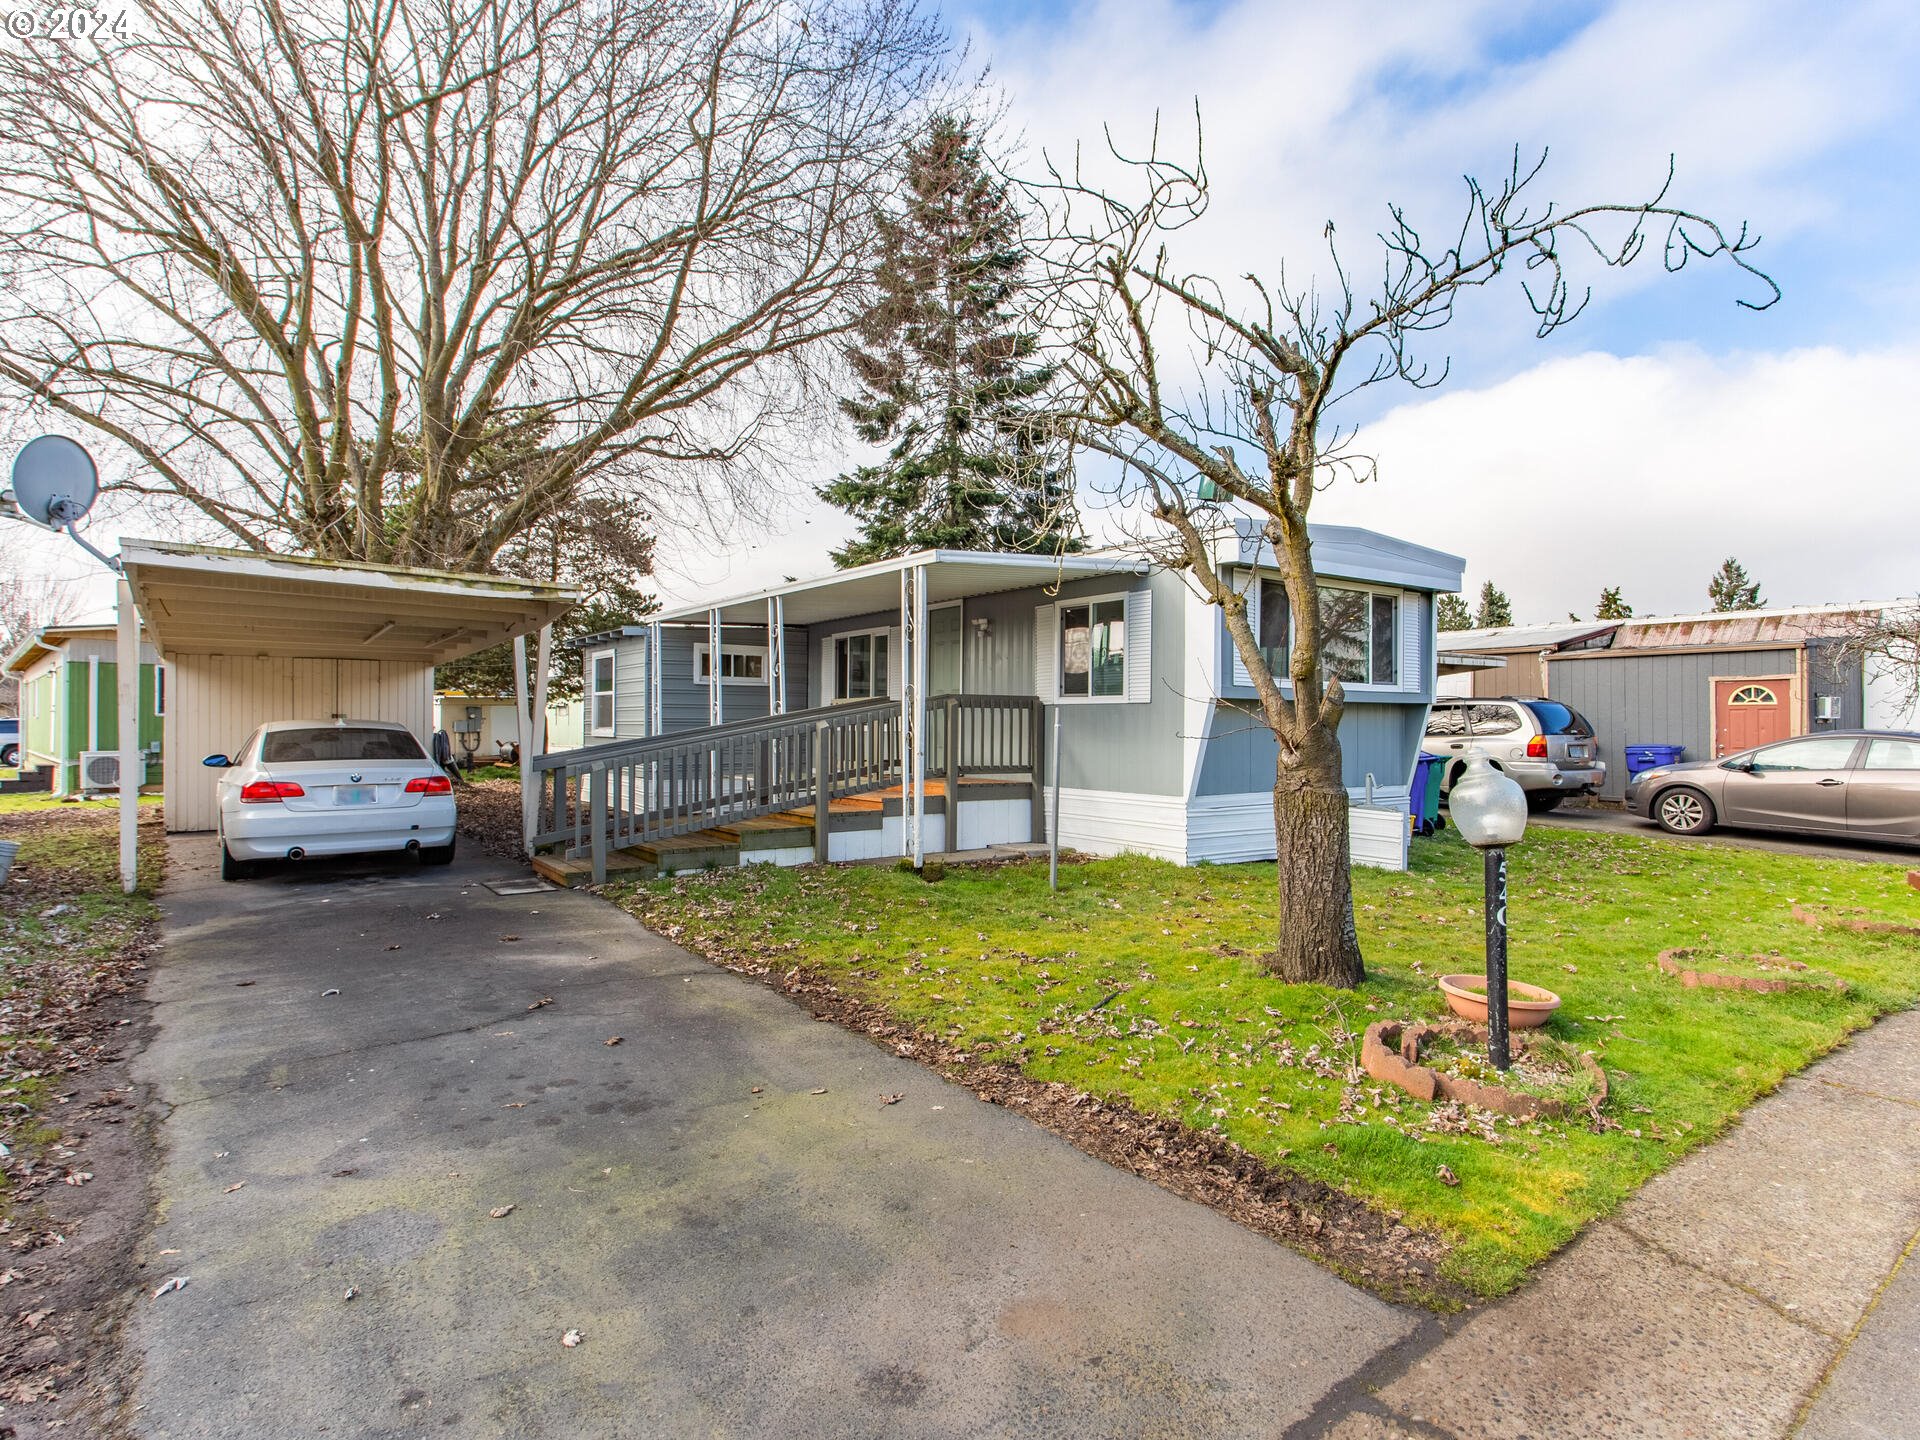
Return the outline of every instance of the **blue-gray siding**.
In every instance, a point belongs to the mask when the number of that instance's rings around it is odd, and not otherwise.
[[[1370,773],[1381,788],[1406,787],[1427,713],[1425,705],[1349,703],[1343,714],[1339,731],[1342,754],[1342,783],[1352,791],[1362,790]],[[1215,706],[1195,794],[1209,796],[1271,791],[1275,780],[1278,750],[1271,730],[1255,715],[1232,705]]]

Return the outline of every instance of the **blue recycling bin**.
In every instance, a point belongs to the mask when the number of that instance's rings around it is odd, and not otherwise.
[[[1409,806],[1412,826],[1416,834],[1424,836],[1433,834],[1445,824],[1439,814],[1440,791],[1443,757],[1422,753],[1417,757],[1414,775],[1410,789]]]
[[[1679,762],[1684,756],[1684,746],[1659,744],[1644,744],[1640,745],[1629,745],[1624,748],[1627,770],[1630,777],[1651,769]]]

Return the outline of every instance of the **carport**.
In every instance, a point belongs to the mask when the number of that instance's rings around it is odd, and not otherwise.
[[[544,738],[533,717],[543,716],[552,622],[571,608],[578,596],[564,587],[521,580],[311,559],[153,540],[125,540],[120,548],[123,643],[132,633],[134,608],[167,668],[162,734],[166,829],[174,832],[212,829],[216,822],[215,775],[200,764],[205,755],[233,750],[261,723],[278,719],[372,718],[405,724],[425,743],[432,729],[433,667],[509,640],[523,662],[527,635],[537,636],[536,695],[526,695],[524,662],[518,667],[523,787]]]

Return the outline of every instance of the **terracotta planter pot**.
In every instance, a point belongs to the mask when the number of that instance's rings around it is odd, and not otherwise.
[[[1558,995],[1544,988],[1510,980],[1508,1008],[1510,1030],[1542,1027],[1563,1002]],[[1484,975],[1454,974],[1439,977],[1438,983],[1452,1011],[1462,1018],[1478,1024],[1486,1024],[1488,1012]],[[1480,987],[1479,992],[1468,989],[1469,984]]]

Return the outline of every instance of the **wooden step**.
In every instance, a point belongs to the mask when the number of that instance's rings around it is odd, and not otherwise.
[[[740,847],[738,839],[717,830],[703,830],[628,847],[628,852],[664,873],[703,868],[711,865],[726,866],[737,864]]]
[[[534,872],[552,883],[568,887],[591,884],[592,866],[590,858],[569,859],[558,855],[536,855],[531,862]],[[623,851],[609,853],[607,864],[609,880],[653,878],[658,868],[651,862]]]

